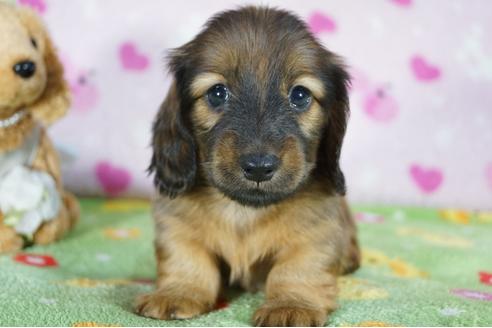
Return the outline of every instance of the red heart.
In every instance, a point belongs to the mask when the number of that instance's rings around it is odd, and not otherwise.
[[[58,262],[52,257],[48,255],[34,254],[24,253],[20,253],[16,255],[15,254],[14,261],[15,261],[26,265],[40,267],[54,267],[58,266]]]

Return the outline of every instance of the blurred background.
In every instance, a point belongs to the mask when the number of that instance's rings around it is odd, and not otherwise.
[[[351,92],[351,117],[342,155],[342,166],[347,177],[349,199],[355,203],[400,204],[475,209],[492,209],[492,77],[492,1],[467,0],[275,1],[181,1],[175,2],[152,0],[18,0],[19,4],[32,7],[42,15],[59,50],[73,94],[73,105],[70,114],[51,129],[52,138],[63,151],[64,178],[68,188],[82,195],[132,196],[147,197],[152,193],[151,181],[145,173],[150,157],[150,125],[159,105],[166,93],[170,81],[165,69],[164,57],[167,49],[179,46],[193,38],[210,16],[222,10],[255,3],[289,9],[305,19],[310,29],[326,47],[344,57],[353,77]]]

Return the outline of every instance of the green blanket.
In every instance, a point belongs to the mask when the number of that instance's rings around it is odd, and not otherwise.
[[[132,304],[136,295],[152,290],[155,276],[155,263],[152,245],[153,235],[148,203],[138,201],[115,200],[82,200],[82,217],[76,229],[60,242],[46,247],[32,247],[19,254],[0,257],[0,325],[92,326],[97,325],[132,326],[248,326],[253,312],[262,302],[263,294],[250,294],[232,291],[219,302],[217,310],[192,320],[178,321],[158,321],[137,316],[132,311]],[[356,206],[354,210],[358,223],[364,261],[362,268],[353,275],[339,279],[340,293],[339,300],[340,308],[328,318],[327,325],[340,326],[416,326],[492,326],[492,213],[471,213],[462,211],[368,206]]]

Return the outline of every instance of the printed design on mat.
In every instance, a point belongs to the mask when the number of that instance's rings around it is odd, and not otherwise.
[[[215,306],[214,310],[218,311],[226,308],[229,306],[229,303],[227,299],[223,297],[219,297],[215,305]]]
[[[444,209],[439,211],[440,218],[446,221],[458,224],[466,224],[475,223],[484,224],[488,224],[492,223],[492,212],[482,212],[480,211],[476,212],[472,212],[464,210],[450,209]]]
[[[98,181],[101,186],[106,194],[110,196],[117,196],[126,191],[130,185],[132,178],[131,173],[124,168],[116,166],[111,163],[107,161],[102,161],[97,163],[94,170]]]
[[[418,228],[406,227],[401,227],[396,230],[397,235],[402,236],[406,236],[415,237],[434,245],[449,247],[465,248],[469,248],[472,246],[472,242],[459,236],[455,236],[447,234],[431,232],[423,229]]]
[[[439,310],[439,311],[441,315],[451,317],[458,316],[462,313],[466,312],[467,311],[457,308],[450,307],[446,307]]]
[[[87,288],[91,288],[105,286],[119,286],[133,284],[134,282],[130,280],[124,279],[114,279],[100,280],[85,278],[76,278],[55,282],[58,284],[67,286]]]
[[[415,78],[421,82],[429,82],[437,80],[441,77],[441,72],[440,68],[436,65],[430,63],[427,59],[420,55],[414,55],[410,60],[410,66]]]
[[[479,278],[481,283],[492,286],[492,274],[491,272],[487,272],[481,271],[483,272],[479,272]]]
[[[352,79],[351,90],[355,92],[359,97],[360,104],[365,114],[374,121],[383,122],[389,122],[395,119],[399,111],[399,106],[396,100],[391,93],[391,89],[386,85],[385,85],[371,81],[366,74],[358,70],[351,70],[350,74]]]
[[[76,111],[85,112],[95,107],[99,103],[100,93],[98,88],[94,83],[92,73],[88,71],[75,66],[68,56],[62,55],[61,58],[64,68],[64,75],[69,85],[72,98],[72,106]]]
[[[453,295],[464,298],[473,300],[486,301],[492,301],[492,293],[490,293],[479,291],[467,289],[454,289],[450,291]]]
[[[38,254],[24,253],[20,253],[16,255],[13,258],[16,262],[31,266],[42,267],[57,267],[58,263],[55,258],[49,255]]]
[[[108,238],[115,240],[134,239],[138,238],[141,234],[140,230],[137,228],[108,228],[104,229],[104,235]]]
[[[385,267],[389,269],[393,275],[403,278],[426,278],[430,275],[428,273],[417,268],[411,264],[402,260],[398,258],[391,258],[382,252],[378,250],[368,249],[362,249],[362,261],[364,265],[372,266]]]
[[[148,57],[140,51],[135,43],[131,42],[126,42],[121,44],[119,48],[119,56],[121,64],[124,70],[131,71],[143,71],[147,69],[150,65],[150,61]]]
[[[95,259],[100,262],[108,262],[112,260],[112,259],[111,255],[104,253],[98,253],[95,255]]]
[[[375,213],[365,212],[359,212],[355,214],[355,219],[357,222],[366,223],[383,223],[384,221],[384,217],[381,215]]]
[[[308,26],[310,30],[313,34],[318,34],[326,32],[327,33],[332,33],[336,31],[336,24],[334,20],[330,17],[322,12],[316,11],[311,14],[308,19]]]
[[[127,212],[147,210],[151,207],[149,201],[142,200],[124,199],[112,199],[104,202],[101,208],[103,212],[112,213],[116,213]]]
[[[401,327],[401,326],[391,323],[389,323],[381,321],[362,321],[364,322],[359,322],[354,324],[346,323],[342,323],[341,326],[344,327]]]
[[[18,0],[18,3],[23,6],[27,6],[32,8],[32,9],[36,11],[40,14],[42,14],[46,12],[47,6],[45,0]]]
[[[345,300],[364,300],[383,299],[389,296],[388,292],[384,289],[376,286],[372,283],[366,280],[349,277],[339,277],[337,280],[337,284],[339,291],[339,298]]]
[[[463,210],[449,209],[444,209],[439,211],[439,214],[440,218],[446,221],[459,224],[468,224],[470,223],[471,213],[467,211]]]
[[[77,322],[72,325],[72,327],[122,327],[119,325],[110,324],[95,322],[91,322],[87,321],[89,322]]]
[[[481,223],[492,224],[492,212],[478,212],[477,217],[478,222]]]
[[[436,168],[427,168],[422,166],[418,164],[412,164],[409,169],[409,173],[412,179],[415,184],[422,192],[426,194],[430,194],[436,192],[440,187],[444,179],[443,173],[440,169]]]

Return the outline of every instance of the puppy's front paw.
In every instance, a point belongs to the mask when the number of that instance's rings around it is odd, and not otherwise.
[[[326,320],[326,314],[323,310],[290,305],[278,305],[266,303],[256,311],[253,317],[254,324],[257,326],[273,327],[278,326],[292,326],[296,327],[303,326],[323,326]]]
[[[169,295],[162,291],[156,291],[139,297],[136,302],[136,311],[139,315],[151,318],[164,320],[175,319],[188,319],[210,311],[212,308],[212,303],[202,301],[198,298],[174,295]]]

